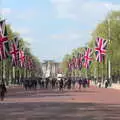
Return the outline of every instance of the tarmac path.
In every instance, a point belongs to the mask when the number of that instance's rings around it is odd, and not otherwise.
[[[77,91],[77,92],[72,90],[70,91],[65,90],[64,92],[58,92],[57,90],[47,89],[49,90],[43,89],[39,89],[35,91],[24,91],[24,89],[20,87],[21,88],[13,88],[8,90],[8,93],[6,98],[4,102],[0,102],[0,120],[120,120],[120,90],[119,90],[100,88],[91,87],[81,91]]]

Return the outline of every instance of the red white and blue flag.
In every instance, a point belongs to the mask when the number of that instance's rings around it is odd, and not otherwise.
[[[19,56],[20,66],[23,67],[24,67],[25,58],[24,51],[22,50],[19,51]]]
[[[1,20],[0,23],[0,60],[6,59],[9,55],[9,44],[7,34],[7,28],[6,27],[5,20]]]
[[[33,62],[31,58],[29,57],[31,56],[25,55],[24,63],[24,67],[27,69],[31,70],[33,67]]]
[[[91,58],[93,51],[92,53],[92,49],[88,48],[87,47],[84,55],[84,64],[83,62],[84,67],[88,69],[91,63],[92,59],[92,56]]]
[[[83,57],[81,53],[78,53],[76,59],[75,64],[75,68],[79,70],[83,69],[82,68],[82,61]]]
[[[75,67],[77,69],[79,69],[80,63],[80,54],[78,52],[77,58],[76,56]]]
[[[102,62],[104,59],[104,57],[106,54],[107,42],[108,41],[102,38],[99,38],[99,36],[96,40],[95,45],[95,49],[96,59],[98,62]]]
[[[28,69],[31,70],[32,68],[32,64],[33,66],[32,61],[32,60],[29,56],[28,59]]]
[[[79,54],[80,58],[79,56],[79,64],[80,62],[79,66],[80,71],[81,70],[83,65],[84,59],[84,54],[82,53]]]
[[[71,71],[72,70],[71,65],[71,61],[70,58],[67,64],[68,64],[68,69]]]
[[[11,49],[10,53],[12,57],[12,65],[14,66],[19,65],[19,42],[18,37],[15,37],[14,40],[11,41]]]
[[[76,62],[76,59],[74,55],[71,62],[71,64],[72,70],[76,68],[76,64],[75,66]]]
[[[27,70],[28,67],[27,62],[28,58],[26,54],[25,56],[24,61],[24,66]]]

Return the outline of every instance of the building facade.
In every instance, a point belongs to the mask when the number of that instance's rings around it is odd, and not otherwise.
[[[60,63],[52,61],[53,60],[45,60],[42,64],[43,77],[56,77],[58,72],[59,72],[60,68]]]

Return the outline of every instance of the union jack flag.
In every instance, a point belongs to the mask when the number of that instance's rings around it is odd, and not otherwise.
[[[71,70],[71,60],[69,59],[68,63],[67,61],[68,69]]]
[[[19,64],[19,41],[17,35],[14,39],[14,40],[11,41],[11,49],[10,53],[12,56],[12,65],[15,66]]]
[[[84,64],[83,62],[84,67],[88,69],[91,63],[92,59],[91,55],[92,57],[92,49],[88,48],[87,47],[84,55]]]
[[[31,58],[27,55],[25,55],[24,66],[25,68],[30,70],[31,69],[33,68],[33,62]]]
[[[73,68],[73,63],[71,59],[69,59],[68,64],[68,68],[71,72]]]
[[[24,60],[24,67],[27,69],[28,66],[27,63],[28,58],[26,54],[24,57],[25,57]]]
[[[28,69],[31,70],[32,68],[32,60],[29,56],[28,58]]]
[[[82,61],[83,57],[81,53],[78,53],[76,59],[75,64],[75,68],[81,70],[82,66]]]
[[[79,63],[79,69],[81,70],[83,65],[84,59],[84,55],[85,54],[81,53],[79,55],[79,61],[80,65]]]
[[[0,23],[0,60],[6,59],[9,55],[9,44],[7,34],[7,28],[6,27],[5,20],[1,20]]]
[[[25,57],[24,52],[25,51],[21,50],[20,49],[19,54],[20,66],[23,67],[24,67]]]
[[[96,40],[95,45],[96,46],[95,49],[96,59],[98,62],[102,62],[104,59],[105,54],[106,55],[107,41],[107,40],[102,39],[104,38],[99,38],[99,36]]]
[[[75,69],[76,68],[75,63],[76,63],[76,59],[74,55],[71,62],[73,63],[71,63],[72,65],[72,69]]]
[[[78,52],[78,54],[75,61],[75,68],[78,69],[79,69],[80,61],[80,57],[79,59],[80,55],[79,57],[80,54]]]

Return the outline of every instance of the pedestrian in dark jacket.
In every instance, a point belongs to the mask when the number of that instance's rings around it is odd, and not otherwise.
[[[71,87],[71,83],[72,81],[70,77],[68,79],[68,88],[70,91]]]
[[[79,82],[79,90],[81,90],[82,83],[82,79],[80,77]]]
[[[59,90],[62,91],[63,91],[63,87],[64,83],[62,77],[61,80],[59,82]]]
[[[3,101],[5,96],[5,94],[7,91],[6,87],[4,83],[3,82],[0,86],[0,91],[1,101]]]

